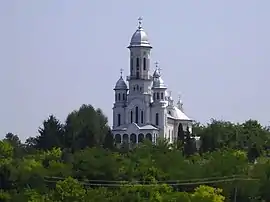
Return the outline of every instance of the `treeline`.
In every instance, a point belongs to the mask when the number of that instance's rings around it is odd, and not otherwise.
[[[178,141],[174,146],[163,140],[159,140],[157,146],[146,141],[131,150],[129,145],[124,145],[120,148],[115,146],[106,117],[100,109],[95,109],[90,105],[83,105],[80,109],[72,112],[67,117],[63,124],[53,115],[49,116],[38,130],[39,136],[28,138],[25,143],[21,142],[17,135],[8,133],[0,143],[0,201],[29,202],[92,202],[104,202],[108,201],[115,202],[123,201],[132,202],[147,201],[182,202],[220,202],[224,201],[255,202],[270,201],[270,162],[269,157],[270,135],[269,129],[260,125],[257,121],[249,120],[241,124],[235,124],[228,122],[214,120],[207,125],[195,124],[193,130],[193,134],[179,132]],[[201,137],[201,144],[199,148],[195,147],[194,134]]]

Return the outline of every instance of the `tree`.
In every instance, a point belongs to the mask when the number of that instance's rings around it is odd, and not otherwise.
[[[13,134],[14,133],[7,133],[4,139],[6,141],[10,143],[10,144],[14,149],[14,155],[17,156],[22,156],[25,152],[25,150],[22,143],[21,142],[18,136]]]
[[[88,147],[98,146],[102,146],[106,135],[110,129],[107,123],[107,118],[105,117],[100,109],[95,110],[91,105],[82,105],[78,111],[76,110],[69,114],[66,120],[65,129],[66,133],[65,134],[65,139],[66,147],[72,148],[73,152],[74,151]]]
[[[67,202],[85,202],[86,192],[86,191],[80,183],[76,180],[71,177],[68,177],[68,178],[62,181],[57,182],[55,190],[52,195],[52,201]]]
[[[38,131],[39,132],[39,136],[37,136],[36,141],[36,148],[45,150],[49,150],[53,148],[54,147],[58,147],[62,148],[64,143],[63,141],[63,137],[64,133],[62,124],[60,122],[55,116],[51,115],[50,115],[48,119],[43,122],[43,127],[40,127]]]

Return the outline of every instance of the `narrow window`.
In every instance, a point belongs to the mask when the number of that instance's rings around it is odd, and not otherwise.
[[[121,114],[118,114],[118,126],[122,125],[121,124]]]
[[[136,78],[139,79],[139,71],[137,71],[136,74]]]
[[[159,93],[157,93],[157,100],[159,100],[160,96],[159,97]]]
[[[144,113],[145,112],[141,111],[141,122],[143,125],[144,121]]]
[[[155,122],[156,120],[156,125],[159,125],[159,115],[160,114],[156,113],[156,118]]]
[[[146,58],[143,58],[143,69],[146,70]]]
[[[121,94],[119,92],[118,97],[119,102],[121,99]]]
[[[137,106],[135,109],[135,121],[138,125],[139,120],[138,122],[139,116],[139,110]]]
[[[125,100],[125,94],[123,94],[123,100]]]
[[[130,63],[131,73],[133,70],[133,58],[130,59]]]
[[[130,114],[130,123],[133,123],[133,111],[131,111]]]
[[[163,93],[161,93],[161,98],[163,101],[164,98]]]
[[[139,67],[139,58],[136,58],[136,67]]]

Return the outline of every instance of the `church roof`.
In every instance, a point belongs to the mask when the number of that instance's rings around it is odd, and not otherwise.
[[[138,130],[159,130],[158,128],[150,124],[142,125],[144,126],[139,126],[138,124],[134,123],[130,124],[129,124],[122,126],[124,125],[115,128],[115,129],[112,130],[120,130],[125,131],[130,127],[134,127]]]
[[[183,112],[175,106],[174,105],[172,109],[168,109],[168,113],[167,117],[172,119],[183,120],[191,120],[189,121],[193,120],[191,119]]]

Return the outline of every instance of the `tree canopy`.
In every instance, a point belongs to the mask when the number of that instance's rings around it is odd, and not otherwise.
[[[270,192],[268,192],[270,183],[270,161],[269,157],[270,135],[269,128],[263,126],[255,120],[248,120],[243,123],[233,123],[225,121],[213,120],[206,125],[195,123],[193,127],[193,134],[179,130],[177,144],[171,145],[161,139],[154,145],[147,140],[134,147],[116,147],[106,117],[100,109],[96,109],[90,105],[82,105],[79,109],[71,112],[63,123],[53,115],[49,116],[38,130],[39,136],[28,138],[25,143],[21,142],[18,135],[9,132],[0,143],[0,201],[9,202],[86,202],[91,201],[100,202],[113,201],[142,202],[146,201],[161,202],[223,202],[227,201],[248,202],[262,202],[270,201]],[[201,148],[195,147],[194,135],[201,137]]]

